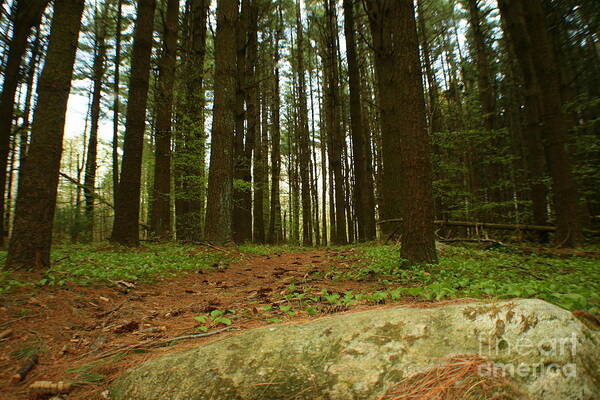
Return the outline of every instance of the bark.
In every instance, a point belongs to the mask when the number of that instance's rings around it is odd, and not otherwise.
[[[271,150],[271,192],[270,199],[271,203],[270,207],[271,211],[270,215],[268,240],[270,244],[276,244],[280,243],[282,239],[281,225],[280,183],[281,162],[280,139],[281,141],[280,102],[280,74],[278,65],[280,60],[279,45],[282,38],[282,23],[281,8],[278,9],[279,21],[274,46],[273,66],[274,65],[272,108],[271,112],[272,116],[271,141],[272,145]]]
[[[430,123],[430,132],[431,134],[443,131],[442,117],[438,95],[438,84],[432,60],[429,32],[428,32],[425,13],[426,12],[423,0],[418,0],[418,20],[422,51],[423,51],[424,64],[428,85],[429,109],[428,111]]]
[[[426,124],[425,107],[414,6],[412,0],[404,0],[388,4],[390,8],[383,7],[383,2],[369,1],[370,21],[381,21],[375,27],[383,27],[384,35],[392,41],[389,56],[394,63],[396,71],[390,78],[379,73],[378,79],[388,78],[387,83],[399,89],[395,95],[396,106],[388,108],[401,111],[392,130],[387,132],[383,129],[384,141],[384,181],[389,174],[398,175],[399,192],[401,204],[400,215],[403,220],[401,257],[410,263],[427,264],[437,263],[437,257],[434,236],[434,210],[432,190],[432,179],[430,145]],[[396,136],[402,151],[394,156],[400,159],[397,169],[390,169],[385,157],[390,155],[385,148],[385,138],[392,135]],[[383,88],[380,81],[380,95]],[[382,100],[382,106],[387,104]]]
[[[50,0],[18,0],[15,5],[13,30],[8,49],[6,63],[4,69],[2,92],[0,96],[0,246],[4,245],[4,229],[5,223],[4,219],[6,175],[10,146],[10,139],[12,135],[12,126],[14,114],[16,91],[21,77],[20,72],[21,62],[27,46],[27,40],[33,27],[39,26],[43,12]]]
[[[397,67],[398,56],[397,41],[392,40],[394,36],[398,35],[399,25],[395,22],[400,19],[399,12],[400,8],[393,6],[393,2],[381,0],[368,0],[366,4],[373,43],[374,59],[377,87],[377,101],[380,112],[381,138],[382,181],[381,188],[382,202],[380,212],[380,218],[385,219],[399,218],[402,212],[401,195],[401,180],[398,171],[402,170],[400,155],[402,151],[398,134],[398,128],[401,124],[402,114],[401,103],[397,101],[397,96],[403,89],[400,85],[399,69]],[[390,234],[389,227],[383,225],[382,230],[384,234]]]
[[[244,107],[247,87],[247,61],[248,29],[251,3],[256,0],[242,0],[239,21],[236,25],[236,38],[237,58],[235,126],[234,149],[234,178],[237,183],[234,188],[233,199],[233,238],[236,243],[241,243],[252,240],[252,192],[250,188],[252,182],[251,165],[253,145],[254,138],[249,133],[245,134],[244,125],[246,114]]]
[[[543,129],[541,133],[552,181],[552,193],[556,217],[557,230],[554,239],[556,244],[567,247],[577,247],[583,245],[583,234],[578,215],[578,196],[571,169],[571,165],[565,147],[568,127],[567,118],[562,108],[560,75],[551,41],[548,34],[548,30],[539,0],[500,0],[499,5],[509,31],[509,37],[514,48],[524,77],[527,93],[531,99],[527,105],[538,103]],[[530,111],[535,111],[534,107],[529,107]]]
[[[98,130],[99,126],[102,91],[105,72],[105,63],[107,47],[106,44],[106,29],[109,6],[109,2],[105,1],[100,15],[95,9],[94,25],[95,35],[94,51],[95,51],[92,69],[92,79],[93,83],[90,120],[91,119],[90,133],[87,150],[84,180],[85,214],[87,236],[87,240],[93,240],[94,223],[93,219],[94,197],[96,177],[97,163]]]
[[[353,0],[344,0],[344,9],[345,15],[344,22],[349,79],[351,128],[352,134],[354,170],[355,180],[354,193],[356,200],[356,211],[358,222],[358,241],[374,240],[376,235],[375,212],[372,199],[373,193],[373,177],[369,173],[370,145],[363,123],[360,76],[357,54],[353,4]]]
[[[171,151],[173,96],[177,50],[177,45],[179,17],[179,0],[168,0],[163,35],[163,47],[159,67],[159,72],[155,129],[155,150],[154,179],[152,212],[150,220],[150,228],[153,235],[160,239],[171,239]]]
[[[305,74],[306,70],[304,60],[304,36],[300,5],[300,0],[296,0],[296,34],[297,38],[296,49],[296,60],[297,64],[299,113],[298,128],[299,164],[301,188],[302,216],[302,245],[307,246],[312,246],[312,222],[310,172],[310,155],[308,113]]]
[[[469,14],[469,21],[473,39],[479,101],[483,120],[483,127],[493,149],[489,156],[492,160],[486,174],[484,174],[488,197],[487,201],[498,203],[511,200],[503,195],[503,188],[497,184],[503,180],[503,166],[501,162],[494,160],[498,157],[494,151],[502,146],[501,137],[496,136],[493,131],[496,127],[496,108],[495,79],[491,67],[492,57],[490,49],[486,42],[487,36],[484,27],[478,0],[467,0],[467,6]],[[472,168],[481,169],[483,155],[474,147]],[[511,211],[499,206],[494,213],[487,212],[494,219],[500,218]],[[478,199],[482,203],[486,201],[485,197]],[[477,198],[484,193],[474,193]]]
[[[113,192],[113,202],[116,203],[117,192],[119,177],[119,155],[118,151],[119,145],[119,125],[120,103],[119,95],[120,93],[120,77],[121,55],[122,19],[122,12],[123,0],[117,0],[115,36],[114,76],[113,85],[114,96],[113,105],[113,126],[112,149],[112,170]]]
[[[253,158],[253,173],[254,181],[252,186],[255,200],[250,203],[253,210],[252,216],[253,220],[253,241],[256,243],[264,243],[265,239],[264,226],[264,164],[262,151],[262,147],[260,119],[260,108],[258,70],[258,11],[256,3],[253,1],[249,6],[247,54],[246,68],[247,88],[245,92],[246,98],[247,110],[246,114],[247,120],[246,163]],[[252,192],[248,191],[245,195]]]
[[[186,240],[197,241],[201,239],[206,194],[205,183],[206,173],[205,169],[206,143],[204,108],[205,107],[204,82],[208,10],[209,12],[210,0],[188,0],[188,34],[185,61],[185,74],[184,101],[182,121],[182,135],[177,141],[177,150],[175,154],[176,214],[176,231],[178,240]]]
[[[316,149],[315,107],[313,95],[313,68],[309,68],[309,85],[310,97],[311,119],[311,145],[310,143],[311,153],[311,184],[313,211],[314,218],[313,219],[313,225],[315,236],[315,246],[321,246],[321,233],[319,217],[320,217],[319,211],[318,178],[317,166]]]
[[[25,106],[23,112],[23,122],[20,128],[19,139],[19,157],[18,161],[20,166],[24,164],[28,148],[28,142],[31,125],[31,110],[33,97],[35,88],[34,83],[36,72],[39,66],[41,55],[41,29],[38,27],[35,40],[32,48],[30,58],[28,64],[26,82],[27,90],[25,98]],[[19,175],[18,180],[20,180],[21,169],[19,169]]]
[[[233,180],[233,137],[235,128],[236,84],[236,26],[238,22],[238,0],[219,0],[217,4],[217,31],[215,41],[215,83],[213,121],[206,218],[205,229],[205,236],[207,240],[217,243],[224,243],[232,240]]]
[[[146,110],[148,97],[149,79],[152,46],[153,24],[156,5],[156,0],[139,0],[131,60],[131,66],[125,128],[121,173],[117,190],[115,206],[115,215],[112,232],[111,240],[122,245],[139,246],[139,226],[141,183],[142,162],[146,117]]]
[[[548,190],[544,181],[547,175],[546,157],[544,151],[541,128],[539,87],[536,81],[534,68],[530,56],[527,44],[526,27],[518,15],[510,16],[506,13],[513,12],[506,8],[505,3],[500,2],[501,15],[504,29],[508,38],[509,53],[515,61],[516,67],[520,66],[520,77],[524,84],[525,130],[521,130],[520,138],[525,152],[525,161],[529,178],[530,193],[532,204],[533,221],[537,225],[546,225],[548,204],[547,203]],[[537,238],[542,242],[547,241],[547,234],[541,233]],[[513,34],[520,38],[516,41],[512,39]]]
[[[328,241],[327,207],[327,180],[328,176],[327,161],[327,154],[325,133],[324,124],[324,119],[322,116],[319,121],[320,143],[321,168],[322,182],[322,237],[323,245],[327,247]],[[317,94],[319,115],[323,115],[322,96],[322,91],[319,76],[317,76]]]
[[[56,202],[65,118],[84,4],[84,0],[55,0],[54,11],[45,63],[38,85],[38,98],[32,126],[31,141],[19,184],[13,233],[10,241],[6,264],[10,267],[47,267],[50,263],[53,221]]]
[[[322,59],[325,73],[324,85],[325,89],[325,99],[324,108],[327,124],[327,132],[329,156],[330,170],[333,176],[332,183],[335,204],[331,203],[335,213],[335,219],[329,219],[335,222],[335,235],[332,234],[331,242],[335,244],[346,244],[348,240],[346,226],[346,201],[345,197],[342,166],[343,134],[341,130],[341,108],[339,84],[339,68],[337,60],[337,20],[335,6],[333,0],[325,0],[325,27]]]
[[[477,73],[478,91],[484,123],[484,128],[488,131],[494,130],[495,125],[495,116],[496,100],[492,83],[493,78],[490,68],[491,59],[486,41],[486,37],[481,22],[481,18],[478,0],[467,0],[467,6],[469,14],[469,21],[473,37],[475,61],[476,65]]]

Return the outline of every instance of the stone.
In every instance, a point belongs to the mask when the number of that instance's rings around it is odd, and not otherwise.
[[[398,307],[345,314],[300,324],[273,325],[251,330],[189,350],[158,357],[128,371],[110,386],[111,400],[180,400],[321,399],[326,400],[377,399],[402,380],[442,364],[444,359],[459,355],[476,355],[495,361],[493,371],[502,370],[524,397],[533,400],[591,400],[600,398],[600,333],[585,326],[568,311],[540,300],[526,299],[500,302],[478,302],[456,303],[425,308],[415,307]]]

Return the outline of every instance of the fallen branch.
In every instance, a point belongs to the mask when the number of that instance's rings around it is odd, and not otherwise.
[[[434,223],[440,226],[453,226],[468,227],[492,229],[505,230],[518,230],[531,231],[552,232],[556,231],[556,227],[552,226],[531,225],[521,224],[507,224],[489,223],[479,222],[461,221],[457,221],[435,220]],[[401,223],[402,219],[389,219],[378,221],[377,224],[397,223]]]
[[[439,237],[438,235],[438,241],[445,243],[463,242],[482,243],[486,243],[493,244],[499,246],[503,246],[505,245],[501,242],[496,240],[490,239],[480,239],[474,238],[476,239],[466,238],[447,238]]]
[[[156,347],[160,347],[169,343],[181,340],[191,339],[212,336],[235,328],[231,327],[227,327],[213,331],[204,333],[202,333],[185,335],[176,337],[157,340],[134,344],[130,345],[126,345],[123,347],[106,351],[100,354],[94,358],[95,360],[112,356],[120,353],[133,351],[134,350],[147,349]]]

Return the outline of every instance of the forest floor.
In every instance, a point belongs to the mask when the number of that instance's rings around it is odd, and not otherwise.
[[[0,400],[29,399],[28,385],[39,380],[72,382],[75,386],[67,400],[99,399],[110,382],[128,368],[158,355],[225,338],[251,328],[276,323],[297,323],[338,313],[400,305],[430,307],[442,302],[472,301],[476,298],[538,297],[593,318],[600,308],[600,252],[592,251],[573,254],[550,249],[488,249],[442,246],[440,265],[401,268],[397,246],[364,245],[317,249],[303,249],[292,247],[242,246],[238,248],[164,244],[149,244],[139,249],[131,250],[105,245],[63,245],[55,251],[53,267],[44,273],[0,272],[0,332],[10,330],[5,338],[0,339]],[[23,382],[12,383],[11,378],[34,353],[40,360]],[[191,338],[173,340],[185,335],[197,335]]]

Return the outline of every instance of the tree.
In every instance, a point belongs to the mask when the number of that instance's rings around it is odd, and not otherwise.
[[[246,89],[244,93],[247,110],[246,111],[247,135],[244,153],[245,169],[247,182],[253,181],[252,185],[254,196],[253,200],[248,195],[253,193],[248,190],[244,191],[245,207],[252,206],[252,238],[255,243],[264,243],[265,239],[264,220],[264,164],[262,154],[260,111],[260,85],[259,81],[258,34],[259,10],[256,0],[249,3],[248,14],[246,53]],[[252,178],[248,173],[250,169],[250,163],[252,163]]]
[[[280,72],[279,68],[280,54],[279,46],[283,35],[283,22],[281,4],[278,2],[277,13],[278,17],[274,43],[273,66],[272,65],[273,74],[272,78],[273,92],[271,108],[272,121],[271,136],[271,170],[270,215],[267,239],[270,244],[277,244],[281,242],[282,238],[281,225],[280,183],[281,163],[281,157],[280,144],[281,140],[280,103]]]
[[[403,90],[397,64],[400,52],[398,40],[393,40],[394,36],[398,38],[400,26],[397,22],[401,19],[399,3],[393,1],[383,0],[370,0],[365,2],[372,37],[377,87],[377,100],[380,112],[382,139],[381,147],[383,166],[383,180],[381,188],[383,201],[380,213],[382,219],[395,219],[400,218],[402,211],[401,196],[402,184],[399,172],[402,168],[400,155],[402,151],[398,131],[402,123],[403,110],[397,96]],[[393,230],[392,224],[383,224],[382,228],[383,234],[391,234]]]
[[[150,225],[151,232],[157,237],[163,239],[169,239],[171,235],[171,203],[170,199],[171,177],[171,140],[173,97],[173,91],[175,80],[175,69],[176,65],[179,10],[179,0],[167,0],[167,6],[166,17],[163,30],[163,47],[159,66],[160,70],[157,85],[155,135],[155,148],[154,181]]]
[[[126,122],[121,173],[117,189],[115,208],[115,215],[112,232],[111,240],[117,243],[128,246],[139,246],[139,222],[142,160],[149,82],[149,77],[152,46],[153,23],[156,4],[156,0],[138,0],[138,7],[131,61],[131,66],[126,117]]]
[[[238,16],[239,21],[236,27],[236,53],[237,57],[236,80],[236,94],[234,150],[234,178],[235,182],[233,196],[233,238],[236,243],[241,243],[252,240],[252,172],[251,168],[254,143],[254,137],[251,130],[246,131],[244,125],[247,118],[245,107],[246,95],[248,88],[247,76],[250,68],[254,68],[252,64],[248,65],[249,24],[251,15],[250,10],[256,0],[241,0],[241,10]]]
[[[207,207],[205,227],[205,236],[207,240],[217,243],[225,243],[232,240],[233,180],[233,137],[235,126],[236,64],[236,25],[238,21],[239,0],[217,0],[217,30],[215,40],[215,57],[214,98],[211,152],[209,171]]]
[[[6,264],[10,267],[46,267],[50,265],[50,251],[52,240],[52,231],[57,192],[65,117],[85,0],[55,0],[54,11],[45,63],[39,80],[37,104],[34,115],[28,156],[24,163],[19,184],[13,233],[10,240]]]
[[[424,94],[413,0],[405,0],[389,2],[381,0],[371,0],[367,3],[375,50],[383,52],[375,56],[378,73],[378,80],[382,118],[384,176],[384,184],[392,184],[391,180],[400,187],[384,191],[384,205],[390,201],[386,194],[394,196],[398,193],[401,206],[399,211],[402,222],[402,241],[401,256],[411,263],[437,263],[437,257],[434,236],[434,214],[430,152],[430,144],[426,126]],[[391,155],[385,144],[392,145],[399,152]],[[396,89],[395,94],[389,93],[389,87]],[[391,111],[398,112],[398,115],[385,115]],[[390,157],[395,158],[400,161],[391,162]],[[388,212],[392,207],[388,204]]]
[[[330,207],[334,208],[334,212],[330,216],[330,221],[335,227],[335,235],[333,229],[331,241],[335,244],[344,244],[348,242],[346,226],[346,202],[344,190],[344,179],[342,169],[342,156],[344,136],[341,127],[341,105],[339,80],[339,70],[337,44],[338,33],[335,3],[331,0],[324,0],[325,10],[325,22],[322,34],[322,48],[321,48],[324,72],[324,105],[323,110],[325,115],[327,136],[327,145],[330,168],[330,179],[333,183],[333,197],[334,201],[330,201]]]
[[[120,99],[119,95],[120,91],[120,75],[121,59],[122,37],[122,24],[123,20],[122,15],[123,0],[117,0],[115,32],[115,40],[114,69],[113,89],[114,93],[113,106],[113,126],[112,149],[112,171],[113,193],[113,201],[116,203],[118,183],[119,179],[119,155],[118,151],[119,145],[119,125],[120,103]]]
[[[542,5],[539,0],[500,0],[499,6],[506,23],[509,38],[514,48],[524,79],[529,98],[528,103],[529,112],[535,112],[539,105],[540,119],[544,127],[542,136],[552,181],[552,192],[556,214],[557,229],[554,240],[556,244],[568,247],[575,247],[583,245],[583,235],[578,213],[578,195],[572,174],[570,161],[565,148],[568,126],[562,106],[561,89],[561,81],[554,48],[548,34],[548,27],[546,23]]]
[[[299,149],[299,163],[301,187],[302,217],[302,245],[307,246],[312,246],[312,221],[311,200],[310,179],[309,175],[310,165],[309,131],[305,73],[304,52],[304,37],[302,19],[300,5],[300,0],[296,0],[296,29],[297,43],[296,54],[298,83],[299,119],[298,123],[299,133],[298,141]]]
[[[94,57],[92,69],[92,79],[93,83],[91,107],[91,122],[85,169],[84,183],[85,209],[88,239],[93,240],[94,217],[93,213],[95,196],[97,161],[98,131],[100,117],[103,82],[106,69],[105,61],[107,48],[106,40],[109,5],[109,1],[105,0],[101,7],[101,12],[96,7],[93,21],[94,45]]]
[[[15,6],[13,30],[10,40],[4,74],[2,90],[0,97],[0,246],[4,244],[5,228],[4,214],[5,202],[6,170],[7,169],[15,104],[15,96],[20,77],[20,68],[22,60],[32,28],[40,24],[42,14],[50,0],[17,0]]]
[[[358,237],[360,241],[374,240],[376,235],[373,179],[369,162],[371,158],[370,153],[370,144],[365,132],[363,124],[361,91],[360,84],[360,75],[356,47],[356,38],[354,16],[354,5],[352,0],[344,0],[344,28],[348,66],[350,97],[350,110],[353,151],[354,171],[356,182],[354,189],[356,200],[356,213],[358,221]]]
[[[184,86],[181,110],[181,124],[180,133],[175,142],[176,151],[174,155],[175,189],[176,230],[177,240],[200,240],[203,230],[205,198],[206,194],[205,185],[205,153],[206,136],[204,126],[205,119],[204,114],[205,98],[204,93],[207,26],[208,13],[210,4],[210,0],[187,0],[186,13],[186,18],[188,30],[186,34],[184,60]]]

